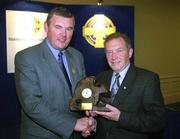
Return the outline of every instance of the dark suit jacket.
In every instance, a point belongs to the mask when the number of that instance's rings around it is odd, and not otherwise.
[[[58,65],[53,55],[50,50],[46,45],[44,41],[43,43],[24,50],[18,53],[15,58],[15,75],[17,92],[18,96],[22,109],[21,134],[21,139],[37,139],[41,138],[54,139],[68,139],[71,135],[75,126],[77,117],[77,113],[70,112],[69,107],[69,101],[72,97],[65,78]],[[76,84],[81,78],[85,76],[84,62],[81,53],[74,49],[69,46],[66,51],[67,60],[69,64],[69,67],[72,80],[72,89],[74,90]]]
[[[158,75],[152,72],[142,69],[136,67],[131,64],[131,65],[118,91],[116,95],[112,105],[113,105],[121,111],[120,117],[118,122],[113,122],[101,117],[97,117],[98,125],[96,135],[96,139],[144,139],[148,138],[148,133],[155,132],[161,130],[164,126],[165,117],[164,114],[164,109],[163,98],[160,89],[160,83]],[[110,84],[113,71],[109,70],[101,73],[97,76],[97,80],[101,83],[110,88]]]

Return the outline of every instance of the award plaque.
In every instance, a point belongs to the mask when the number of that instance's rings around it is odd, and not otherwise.
[[[80,80],[77,84],[75,90],[74,96],[70,101],[70,110],[75,111],[93,110],[100,111],[109,111],[105,106],[108,102],[109,104],[111,100],[110,96],[111,96],[109,91],[108,91],[104,85],[97,82],[94,76],[89,76]]]

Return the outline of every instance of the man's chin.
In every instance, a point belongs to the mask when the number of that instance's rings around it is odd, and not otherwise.
[[[120,71],[120,67],[117,65],[111,65],[112,70],[115,71]]]
[[[64,44],[60,44],[56,46],[59,48],[57,49],[61,50],[65,49],[67,46]]]

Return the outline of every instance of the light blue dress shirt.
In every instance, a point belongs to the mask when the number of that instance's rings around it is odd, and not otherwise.
[[[49,42],[47,38],[46,37],[45,41],[47,45],[51,51],[54,56],[56,60],[57,62],[58,60],[58,56],[59,50],[56,49],[52,47],[52,46]],[[64,65],[65,67],[70,80],[71,82],[70,72],[69,71],[69,67],[67,62],[66,53],[65,55],[65,50],[62,51],[63,55],[62,56]]]
[[[126,74],[130,66],[130,64],[128,64],[123,70],[119,72],[120,76],[119,80],[120,86],[122,82],[123,81]],[[111,79],[110,91],[112,88],[112,86],[115,81],[116,77],[115,76],[116,73],[114,71]]]

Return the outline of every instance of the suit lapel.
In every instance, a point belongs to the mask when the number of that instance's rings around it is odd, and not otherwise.
[[[129,93],[130,94],[132,91],[131,90],[133,86],[134,81],[136,76],[136,71],[134,66],[132,65],[131,65],[121,85],[117,93],[113,102],[113,105],[118,106],[123,103],[123,102]]]
[[[111,69],[109,73],[108,71],[106,75],[108,77],[104,80],[108,82],[104,82],[104,85],[107,86],[107,87],[109,90],[110,91],[111,78],[112,78],[113,71]]]
[[[46,63],[47,68],[51,69],[49,70],[53,72],[51,73],[54,74],[54,75],[60,77],[58,78],[62,80],[60,81],[64,81],[66,84],[66,80],[65,77],[63,73],[60,69],[58,64],[55,58],[48,47],[46,45],[45,41],[44,41],[41,46],[42,46],[43,52],[42,50],[42,54],[44,61],[45,65]]]
[[[72,90],[74,90],[75,84],[75,80],[74,82],[75,79],[74,78],[76,74],[76,72],[77,72],[73,62],[73,58],[72,54],[71,54],[69,49],[67,49],[66,52],[66,57],[67,61],[70,74],[72,86]]]
[[[42,56],[43,54],[44,61],[52,71],[53,72],[57,73],[58,72],[59,74],[59,69],[58,71],[59,68],[55,58],[54,57],[50,50],[47,46],[46,47],[45,41],[42,46],[43,47],[43,51]]]

